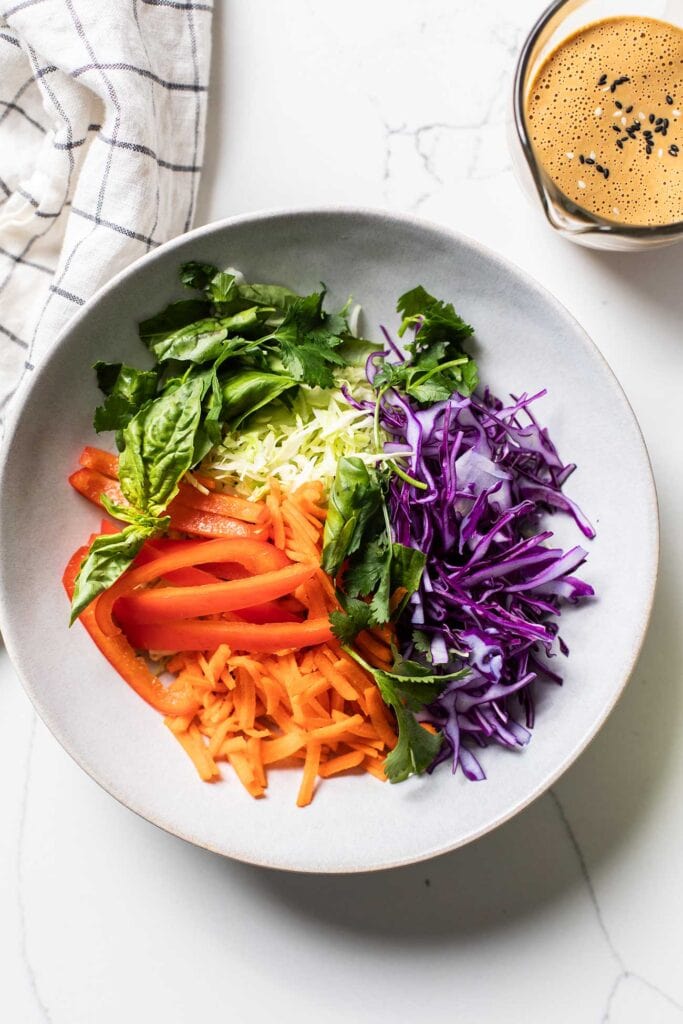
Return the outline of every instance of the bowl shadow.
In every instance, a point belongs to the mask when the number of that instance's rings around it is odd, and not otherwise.
[[[615,711],[591,745],[552,790],[504,825],[469,846],[426,862],[392,870],[351,875],[315,875],[281,872],[224,861],[223,868],[239,886],[259,891],[260,897],[279,904],[284,912],[333,930],[361,935],[398,947],[447,941],[457,944],[480,933],[508,928],[524,917],[539,915],[549,905],[588,896],[580,856],[584,859],[599,901],[599,880],[620,857],[627,857],[630,843],[648,824],[674,755],[676,723],[682,709],[683,694],[668,666],[680,664],[683,654],[674,573],[665,549],[651,626],[633,677]]]

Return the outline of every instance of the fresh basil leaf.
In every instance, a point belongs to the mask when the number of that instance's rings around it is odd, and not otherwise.
[[[209,302],[196,299],[188,299],[172,303],[156,315],[141,322],[138,327],[140,337],[143,342],[151,351],[169,335],[178,331],[182,328],[204,319],[210,315],[211,309]]]
[[[295,302],[300,298],[296,293],[287,288],[278,285],[256,284],[245,283],[237,286],[237,291],[240,297],[248,303],[264,307],[271,307],[275,310],[284,312]]]
[[[237,428],[248,416],[271,402],[290,389],[297,387],[297,383],[288,375],[272,373],[248,369],[232,372],[222,384],[222,418],[230,423],[233,429]]]
[[[96,431],[121,430],[146,402],[154,398],[158,383],[158,372],[154,370],[141,370],[122,364],[109,364],[98,362],[94,367],[100,387],[107,396],[104,403],[96,409],[93,422]]]
[[[179,481],[193,463],[195,439],[202,412],[202,400],[209,384],[203,374],[197,378],[192,378],[147,405],[132,419],[123,432],[125,447],[119,459],[119,479],[124,496],[139,511],[154,515],[161,513],[176,494]]]
[[[331,576],[336,576],[345,558],[357,550],[362,540],[365,528],[381,507],[382,496],[376,472],[370,472],[361,459],[355,456],[341,458],[338,463],[336,477],[328,500],[328,512],[325,528],[322,567]]]
[[[83,563],[76,579],[71,608],[71,625],[85,608],[102,592],[110,587],[130,565],[145,541],[154,531],[148,528],[130,524],[121,533],[101,535],[95,539]]]
[[[149,347],[159,363],[170,359],[202,363],[216,359],[223,349],[228,333],[227,329],[217,318],[203,318],[160,337]]]

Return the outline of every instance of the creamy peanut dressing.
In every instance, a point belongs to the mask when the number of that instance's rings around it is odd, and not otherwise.
[[[683,31],[670,23],[642,17],[618,17],[597,22],[583,28],[560,44],[543,62],[529,90],[526,105],[527,128],[537,159],[561,191],[578,205],[602,218],[634,226],[665,225],[683,220]]]

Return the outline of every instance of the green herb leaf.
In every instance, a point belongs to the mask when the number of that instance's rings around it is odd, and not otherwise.
[[[435,699],[449,680],[463,677],[467,670],[438,677],[418,663],[397,658],[391,671],[383,671],[373,668],[352,648],[345,646],[346,652],[358,662],[374,679],[385,703],[394,710],[398,727],[398,744],[385,760],[385,772],[390,781],[394,783],[403,781],[413,774],[422,774],[431,764],[438,753],[442,742],[441,733],[433,734],[422,727],[414,714]]]
[[[247,369],[232,372],[222,384],[222,417],[234,430],[250,415],[277,398],[286,391],[297,386],[297,382],[287,375]]]
[[[284,312],[295,302],[301,298],[296,293],[287,288],[278,285],[256,284],[245,284],[237,285],[237,292],[242,299],[248,303],[264,307],[271,307],[276,310]]]
[[[367,525],[381,508],[382,496],[376,473],[368,469],[360,458],[355,456],[339,459],[334,485],[328,500],[328,512],[325,528],[322,567],[332,577],[336,576],[344,560],[358,549]]]
[[[350,644],[358,633],[367,628],[373,624],[373,614],[370,605],[363,601],[341,594],[337,594],[343,611],[333,611],[330,615],[330,625],[335,636],[344,644]]]
[[[193,463],[195,438],[202,412],[202,400],[210,382],[204,376],[190,379],[142,408],[126,427],[123,433],[125,447],[119,459],[119,479],[124,496],[138,511],[153,515],[159,515],[177,493],[180,479]]]
[[[145,540],[155,532],[149,528],[130,524],[121,533],[98,536],[93,542],[76,579],[71,609],[71,625],[85,608],[102,592],[110,587],[129,566],[139,551]]]
[[[331,315],[324,313],[322,307],[326,291],[323,285],[322,291],[290,302],[281,323],[268,340],[278,345],[280,357],[285,368],[295,380],[303,382],[311,386],[332,387],[334,383],[332,366],[346,366],[343,355],[335,351],[348,333],[348,326],[345,317],[340,314]]]
[[[208,302],[196,299],[188,299],[172,303],[156,315],[141,322],[138,327],[139,335],[146,347],[153,351],[156,345],[162,342],[168,335],[208,317],[211,312],[211,307]]]
[[[162,335],[156,335],[156,340],[148,346],[159,363],[170,359],[200,363],[216,359],[223,351],[228,334],[227,328],[217,318],[204,318]]]
[[[96,409],[94,417],[94,427],[97,432],[123,429],[144,404],[155,397],[158,381],[158,372],[154,370],[141,370],[118,363],[97,362],[94,366],[97,375],[98,385],[107,397],[104,403]]]

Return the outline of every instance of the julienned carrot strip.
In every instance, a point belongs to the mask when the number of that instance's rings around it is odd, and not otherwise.
[[[391,750],[396,745],[397,739],[396,733],[391,726],[386,707],[378,690],[375,686],[370,686],[365,691],[365,698],[371,722],[379,738],[383,740],[387,747]]]
[[[346,700],[356,700],[358,695],[356,691],[349,681],[332,665],[323,650],[317,650],[315,656],[315,663],[319,671],[339,695]]]
[[[281,550],[285,548],[286,542],[285,526],[280,509],[279,503],[271,493],[266,500],[266,505],[271,517],[271,526],[274,545]]]
[[[362,724],[363,720],[361,715],[353,715],[351,716],[344,716],[344,719],[312,730],[310,735],[319,741],[337,738],[347,732],[352,732],[354,726]]]
[[[196,726],[190,726],[187,732],[178,732],[171,728],[173,734],[191,758],[202,781],[213,781],[219,777],[218,769]],[[168,719],[164,723],[169,725]]]
[[[363,761],[365,756],[362,751],[351,751],[328,760],[326,763],[320,765],[319,770],[319,774],[321,778],[328,778],[336,774],[358,767]]]
[[[363,766],[365,770],[377,778],[379,781],[386,782],[387,778],[384,770],[383,763],[368,757],[366,757],[363,762]]]
[[[248,609],[222,612],[222,617],[173,619],[167,622],[125,624],[129,638],[143,650],[176,651],[165,665],[177,678],[167,690],[152,676],[164,697],[165,722],[187,752],[201,777],[210,782],[218,777],[217,761],[228,761],[248,793],[254,797],[265,796],[268,766],[304,768],[297,803],[304,807],[313,797],[317,778],[326,779],[345,772],[366,771],[384,780],[383,759],[396,741],[393,721],[369,675],[344,653],[329,629],[328,612],[338,606],[333,583],[319,568],[325,512],[321,485],[305,484],[286,495],[274,480],[264,508],[275,543],[258,542],[250,550],[262,559],[247,568],[232,556],[235,542],[158,539],[147,544],[134,567],[88,611],[99,621],[98,605],[103,602],[102,621],[115,631],[111,615],[114,597],[118,609],[168,603],[169,608],[183,597],[202,601],[202,614],[213,592],[225,595],[249,590],[251,575],[283,577],[301,579],[293,596],[275,598],[268,606],[262,586],[256,611],[268,620],[285,609],[296,622],[248,622]],[[391,632],[383,630],[365,634],[360,640],[367,658],[380,665],[389,664]],[[84,457],[91,487],[94,473],[97,486],[118,486],[109,476],[113,464],[95,454]],[[185,483],[181,501],[203,504],[192,513],[209,514],[220,505],[206,500],[216,497]],[[128,644],[118,632],[102,641]],[[137,589],[160,579],[166,585],[146,590]]]
[[[302,780],[297,799],[297,806],[302,807],[307,806],[311,801],[313,796],[317,774],[319,768],[321,747],[319,742],[309,742],[307,746],[306,756]]]
[[[355,642],[361,654],[363,654],[373,667],[382,668],[386,668],[391,666],[393,660],[391,654],[390,649],[375,639],[367,630],[364,630],[357,635]]]

